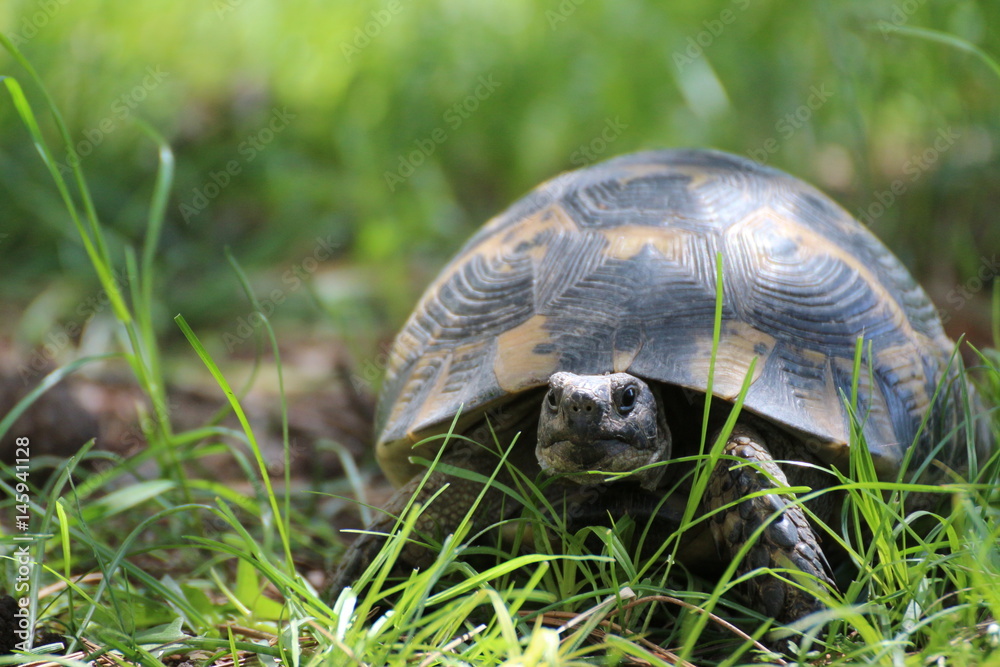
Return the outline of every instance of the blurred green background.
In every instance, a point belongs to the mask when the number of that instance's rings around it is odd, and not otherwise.
[[[955,336],[967,330],[980,343],[989,335],[988,295],[998,269],[1000,79],[984,60],[960,48],[891,31],[896,26],[933,29],[991,54],[999,54],[1000,3],[855,0],[837,3],[745,0],[683,2],[380,0],[369,2],[230,0],[6,0],[0,7],[0,28],[30,58],[63,111],[102,219],[112,232],[114,257],[143,237],[157,162],[156,148],[133,121],[141,117],[163,134],[176,153],[177,175],[158,260],[159,319],[165,339],[180,342],[172,314],[182,312],[197,330],[236,331],[251,309],[223,252],[229,246],[283,331],[349,340],[362,358],[375,358],[379,345],[399,327],[426,283],[475,228],[538,183],[561,171],[626,152],[657,147],[706,146],[748,155],[812,182],[869,224],[929,288]],[[0,307],[6,333],[31,346],[68,320],[111,315],[92,299],[101,293],[82,247],[47,173],[4,92],[0,107],[0,249],[5,282]],[[4,52],[0,72],[20,78],[41,116],[40,94]],[[221,336],[211,338],[215,352],[227,350]],[[57,137],[46,115],[43,131]]]

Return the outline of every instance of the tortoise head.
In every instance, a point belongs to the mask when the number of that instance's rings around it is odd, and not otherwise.
[[[588,475],[587,471],[626,472],[667,459],[670,454],[671,438],[657,395],[644,381],[627,373],[616,373],[604,375],[578,375],[566,372],[556,372],[550,377],[548,390],[540,409],[536,454],[542,470],[549,474],[567,474],[571,480],[584,484],[594,484],[603,481],[599,475]],[[637,472],[635,476],[644,488],[654,489],[665,471],[662,466]]]

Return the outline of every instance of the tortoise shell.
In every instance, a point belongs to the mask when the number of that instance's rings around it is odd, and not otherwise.
[[[755,360],[743,407],[802,436],[822,460],[842,459],[851,440],[850,401],[859,340],[863,350],[857,382],[857,418],[880,475],[894,474],[912,443],[929,452],[959,421],[959,364],[933,305],[902,264],[870,231],[818,190],[782,172],[730,154],[704,150],[664,150],[628,155],[568,173],[542,184],[476,233],[428,288],[393,345],[376,417],[377,455],[390,479],[402,484],[419,470],[407,462],[414,442],[447,429],[458,412],[471,416],[520,392],[545,385],[551,373],[600,374],[625,371],[644,379],[707,391],[717,293],[717,256],[723,267],[721,330],[711,388],[715,397],[734,400]]]

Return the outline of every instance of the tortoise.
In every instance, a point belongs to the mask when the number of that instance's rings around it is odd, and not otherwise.
[[[372,559],[414,492],[421,503],[442,492],[421,516],[416,529],[441,537],[453,532],[483,488],[479,483],[434,470],[421,482],[423,469],[410,461],[415,452],[432,458],[449,428],[487,446],[518,439],[508,459],[528,475],[556,475],[546,492],[573,499],[575,519],[586,522],[625,513],[668,520],[692,488],[681,477],[691,469],[671,460],[702,453],[702,411],[708,401],[712,441],[721,433],[726,439],[700,504],[710,526],[684,544],[680,557],[698,565],[713,549],[716,562],[730,562],[763,525],[739,566],[740,575],[759,568],[798,568],[817,586],[835,586],[817,530],[786,487],[804,485],[818,490],[833,484],[829,465],[847,471],[851,447],[866,446],[880,478],[894,480],[908,470],[964,469],[968,449],[953,440],[969,414],[962,403],[977,401],[933,305],[897,258],[866,228],[820,191],[776,169],[720,151],[680,149],[634,153],[564,174],[543,184],[479,229],[427,289],[391,349],[376,416],[376,455],[387,477],[401,487],[378,520],[351,545],[334,580],[337,587],[351,583]],[[744,589],[750,605],[780,623],[790,623],[823,607],[813,591],[767,574],[750,578]],[[452,437],[442,460],[490,476],[499,461]],[[490,487],[475,514],[475,528],[487,527],[516,509],[500,490]],[[828,523],[839,513],[837,497],[828,492],[807,503],[816,516]],[[400,556],[409,566],[426,564],[433,554],[408,545]],[[974,427],[980,453],[993,447],[983,419]],[[722,424],[739,396],[743,406],[731,431]],[[935,456],[940,466],[920,465]]]

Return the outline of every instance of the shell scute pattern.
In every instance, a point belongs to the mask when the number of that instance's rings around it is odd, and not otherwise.
[[[858,386],[858,408],[869,448],[887,472],[892,470],[916,435],[937,385],[945,375],[951,348],[931,303],[903,266],[870,232],[819,191],[779,171],[734,156],[708,151],[660,151],[627,156],[556,177],[483,226],[428,289],[394,346],[379,408],[378,447],[384,466],[400,465],[418,437],[445,429],[460,408],[468,413],[518,392],[540,386],[558,369],[586,375],[625,371],[646,379],[705,391],[716,301],[716,255],[723,257],[723,331],[713,387],[718,397],[735,397],[752,362],[756,359],[755,376],[744,407],[827,445],[830,457],[843,456],[851,421],[842,397],[852,395],[854,359],[860,337],[864,352]],[[927,447],[958,419],[953,413],[931,418],[920,443]]]

